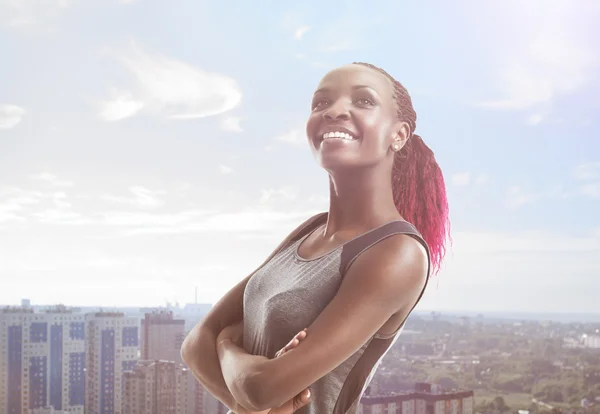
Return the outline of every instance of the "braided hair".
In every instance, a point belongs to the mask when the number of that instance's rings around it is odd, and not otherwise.
[[[395,153],[392,175],[392,185],[394,202],[398,211],[405,219],[413,224],[422,235],[429,247],[433,274],[439,271],[446,252],[446,242],[450,240],[450,230],[449,211],[444,178],[441,170],[432,151],[423,141],[419,135],[414,134],[416,127],[416,113],[413,107],[411,98],[406,88],[384,70],[368,63],[354,62],[354,64],[370,68],[384,75],[391,81],[393,86],[398,118],[409,125],[410,131],[409,139],[401,150]]]

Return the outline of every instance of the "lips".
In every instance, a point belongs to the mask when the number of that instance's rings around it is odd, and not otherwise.
[[[357,134],[353,132],[346,128],[339,126],[329,126],[321,130],[317,135],[318,141],[320,142],[332,140],[339,141],[356,141],[358,138]]]

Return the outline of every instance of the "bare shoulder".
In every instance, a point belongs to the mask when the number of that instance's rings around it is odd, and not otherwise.
[[[419,287],[423,285],[427,277],[429,268],[429,258],[426,249],[421,242],[412,236],[404,234],[398,234],[389,237],[379,242],[363,253],[350,267],[346,276],[353,277],[363,277],[368,274],[369,283],[381,284],[384,286],[408,287],[410,286]]]

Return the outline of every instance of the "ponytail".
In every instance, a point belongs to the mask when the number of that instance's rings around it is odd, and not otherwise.
[[[406,88],[385,71],[371,64],[356,62],[354,63],[377,71],[387,77],[392,83],[394,90],[394,96],[397,106],[399,119],[408,123],[412,134],[402,149],[395,154],[392,176],[392,185],[394,201],[397,209],[404,219],[412,223],[421,234],[429,247],[433,275],[440,270],[446,251],[446,242],[450,240],[450,232],[449,211],[445,184],[442,172],[431,149],[424,143],[420,136],[413,133],[416,128],[416,116],[409,93]]]
[[[425,144],[419,135],[413,134],[402,149],[396,153],[392,173],[392,185],[394,202],[400,214],[408,221],[413,224],[422,235],[429,247],[433,275],[439,271],[446,252],[445,244],[449,237],[450,225],[448,215],[449,211],[444,180],[442,172],[431,149]]]

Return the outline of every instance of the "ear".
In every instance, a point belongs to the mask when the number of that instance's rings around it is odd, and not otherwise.
[[[391,146],[394,151],[398,151],[404,147],[410,136],[409,137],[410,132],[410,128],[407,122],[402,121],[398,121],[394,126]]]

